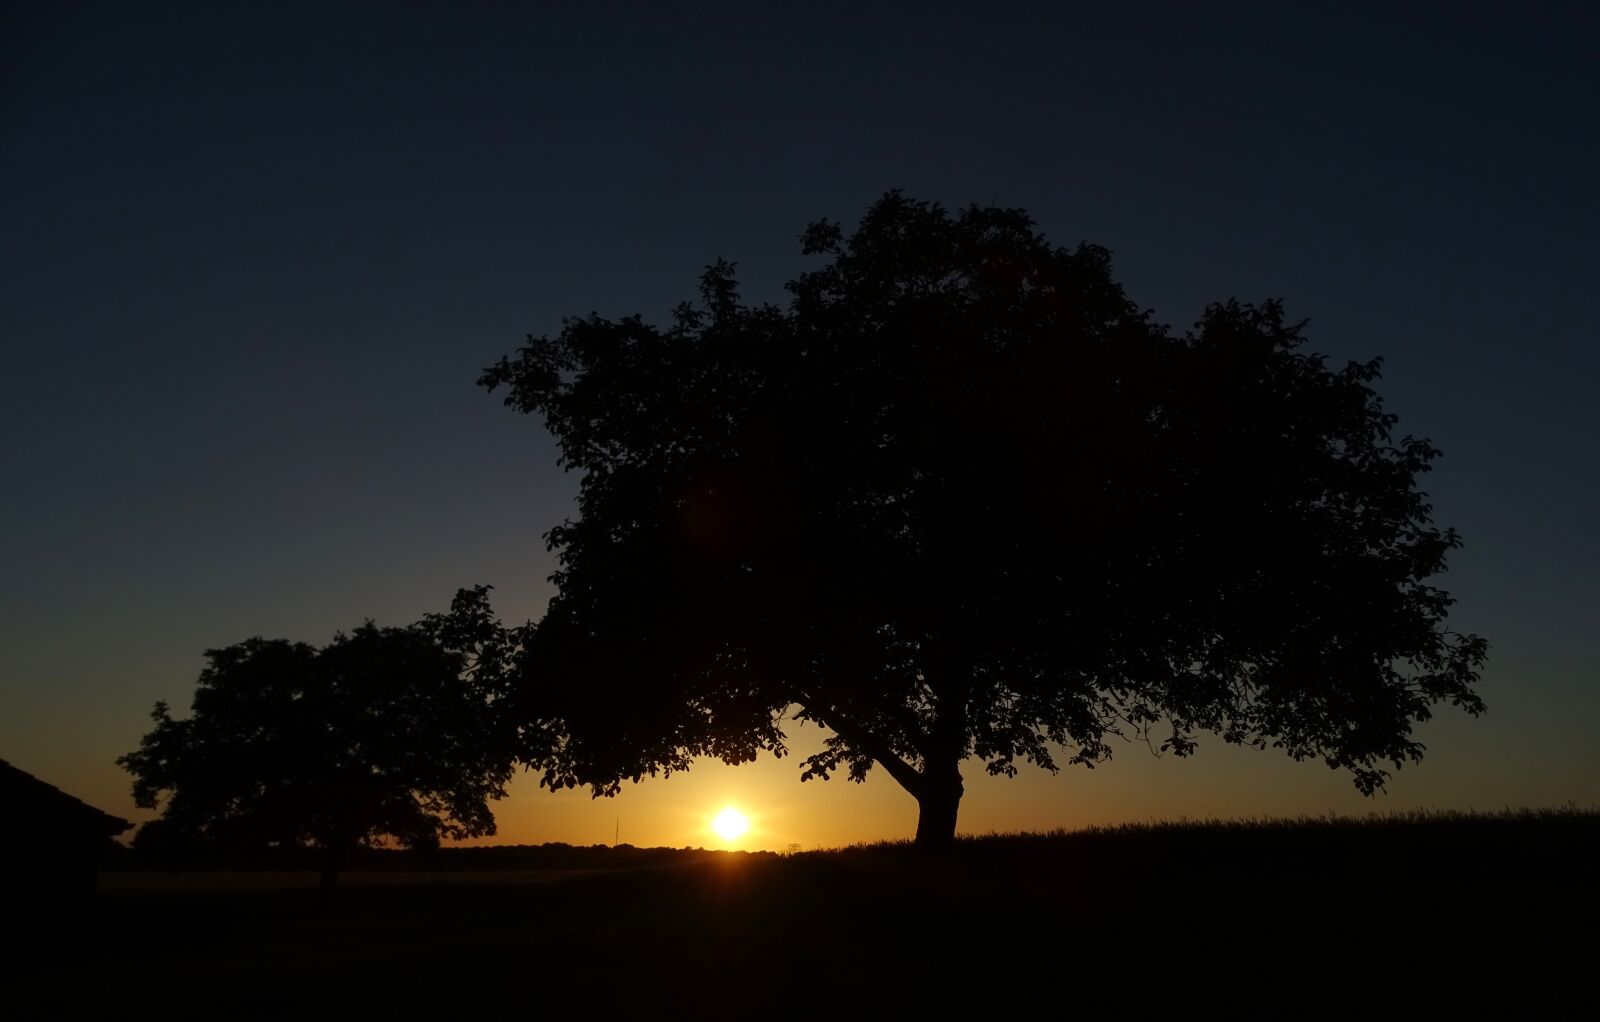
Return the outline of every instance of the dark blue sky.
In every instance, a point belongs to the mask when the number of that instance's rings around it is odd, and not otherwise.
[[[548,593],[541,533],[568,512],[573,488],[538,427],[473,386],[478,369],[568,313],[664,315],[715,256],[739,260],[750,298],[780,298],[779,284],[802,267],[796,234],[818,216],[850,221],[888,187],[945,202],[1023,206],[1056,241],[1107,244],[1132,297],[1181,327],[1211,299],[1281,297],[1334,358],[1387,357],[1382,390],[1405,430],[1432,438],[1446,453],[1428,482],[1440,520],[1466,537],[1445,584],[1460,597],[1456,622],[1494,642],[1484,721],[1446,720],[1423,731],[1437,756],[1391,789],[1418,804],[1600,802],[1600,642],[1600,467],[1595,280],[1600,277],[1600,22],[1580,4],[1433,9],[1087,5],[878,5],[866,10],[573,5],[567,13],[534,13],[518,5],[65,5],[9,5],[0,28],[0,367],[0,755],[117,810],[129,809],[125,780],[110,759],[135,745],[156,697],[186,705],[203,649],[260,632],[318,641],[369,616],[395,623],[443,606],[457,585],[492,582],[506,618],[537,616]],[[1291,765],[1259,755],[1228,783],[1273,785]],[[1038,825],[1060,822],[1059,805],[1039,801]],[[1052,782],[1064,806],[1076,777]]]

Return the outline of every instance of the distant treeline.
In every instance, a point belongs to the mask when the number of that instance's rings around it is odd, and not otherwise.
[[[1226,876],[1251,884],[1316,882],[1336,886],[1366,884],[1471,885],[1517,878],[1533,886],[1554,878],[1588,880],[1600,855],[1600,809],[1564,808],[1466,812],[1417,811],[1362,817],[1337,816],[1157,822],[1039,833],[997,834],[959,838],[947,856],[982,874],[1025,874],[1034,885],[1079,885],[1087,878],[1109,890],[1162,878],[1165,883],[1213,880]],[[579,846],[559,842],[536,845],[444,846],[434,849],[357,848],[348,867],[357,870],[599,870],[678,865],[715,857],[775,860],[778,853],[717,851],[691,847]],[[107,869],[316,870],[322,865],[321,850],[311,846],[255,848],[117,844],[107,852]],[[910,863],[908,841],[859,845],[787,856],[804,872],[803,862],[898,869]]]
[[[594,870],[676,865],[713,856],[770,857],[776,853],[708,851],[702,848],[636,847],[631,844],[579,846],[558,842],[537,845],[443,846],[435,849],[359,848],[352,851],[348,869],[376,871],[569,869]],[[323,851],[314,847],[229,848],[198,846],[149,848],[115,844],[108,850],[104,868],[134,870],[319,870],[323,864]]]

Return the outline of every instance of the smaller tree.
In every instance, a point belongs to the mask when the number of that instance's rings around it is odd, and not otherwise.
[[[436,847],[440,839],[493,834],[496,826],[487,801],[502,797],[512,769],[511,747],[495,709],[505,692],[509,664],[522,641],[522,629],[506,629],[491,615],[486,586],[459,591],[447,614],[428,615],[410,626],[381,628],[369,621],[319,649],[304,643],[258,637],[206,653],[208,664],[199,676],[190,718],[176,720],[162,701],[151,714],[156,723],[135,751],[116,760],[134,776],[133,795],[140,808],[163,807],[159,824],[166,840],[198,841],[234,848],[311,845],[324,850],[322,889],[325,899],[355,847],[392,840],[408,847]]]

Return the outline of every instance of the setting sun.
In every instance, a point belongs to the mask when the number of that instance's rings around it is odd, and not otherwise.
[[[731,807],[726,807],[712,819],[711,826],[714,832],[725,841],[731,842],[745,834],[749,827],[749,821],[745,815]]]

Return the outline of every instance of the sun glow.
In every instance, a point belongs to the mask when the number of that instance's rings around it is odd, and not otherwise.
[[[747,817],[736,809],[730,806],[721,810],[711,821],[711,828],[723,840],[730,843],[736,840],[747,832],[749,828],[749,821]]]

